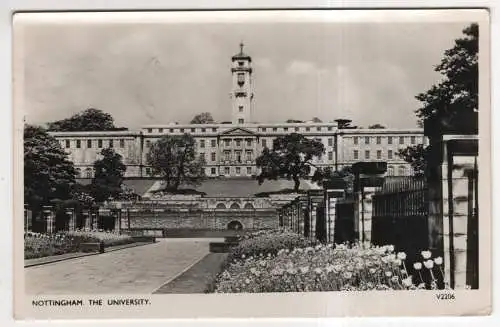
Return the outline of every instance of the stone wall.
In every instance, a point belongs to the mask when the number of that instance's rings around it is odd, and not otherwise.
[[[278,217],[276,211],[271,209],[267,210],[195,210],[166,210],[161,212],[157,211],[130,211],[130,229],[208,229],[221,230],[228,229],[229,222],[239,222],[243,229],[257,229],[278,228]],[[123,217],[125,221],[128,217]]]

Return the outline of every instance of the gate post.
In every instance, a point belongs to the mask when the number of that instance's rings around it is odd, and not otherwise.
[[[445,281],[453,289],[463,289],[467,284],[467,280],[475,284],[473,278],[467,277],[475,274],[474,270],[468,262],[476,261],[479,255],[476,245],[468,242],[469,235],[468,222],[471,220],[469,216],[474,214],[478,209],[473,201],[477,196],[474,191],[470,192],[471,173],[476,167],[476,159],[478,155],[478,136],[472,135],[443,135],[444,148],[442,169],[443,229],[443,242]],[[476,250],[471,251],[471,247]]]
[[[76,228],[76,216],[74,208],[67,208],[66,210],[66,214],[67,214],[69,219],[68,222],[68,230],[70,231],[74,231]]]
[[[335,236],[335,224],[337,216],[336,210],[336,206],[338,199],[345,198],[345,194],[346,182],[341,178],[335,178],[322,184],[325,191],[325,198],[324,202],[325,208],[325,214],[327,222],[327,241],[335,243],[334,234]]]
[[[46,223],[46,227],[45,230],[47,234],[52,234],[54,231],[55,216],[52,209],[53,209],[52,206],[43,206],[43,215],[45,219],[44,219]]]
[[[358,240],[363,247],[369,247],[371,243],[372,209],[373,203],[372,198],[377,186],[381,186],[383,183],[385,174],[387,170],[387,162],[359,162],[352,165],[352,170],[355,175],[355,189],[357,202],[355,215],[357,219],[358,229]]]

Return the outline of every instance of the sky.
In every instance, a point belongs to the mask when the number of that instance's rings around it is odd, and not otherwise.
[[[239,42],[244,41],[245,52],[252,57],[255,92],[253,122],[283,122],[288,119],[311,120],[314,116],[328,122],[338,118],[353,119],[353,124],[364,127],[377,123],[393,128],[415,128],[417,120],[414,112],[420,105],[414,96],[425,91],[441,77],[434,70],[446,49],[451,48],[467,23],[459,22],[437,23],[401,23],[289,22],[273,23],[269,21],[164,23],[157,21],[111,23],[81,20],[60,22],[47,20],[24,25],[21,41],[23,50],[21,61],[24,71],[24,79],[22,84],[24,109],[27,122],[38,124],[65,118],[90,107],[101,109],[114,117],[116,125],[136,129],[149,124],[188,123],[195,114],[209,111],[217,122],[231,120],[231,56],[239,52]]]

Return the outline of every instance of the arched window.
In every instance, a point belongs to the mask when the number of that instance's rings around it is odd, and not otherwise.
[[[247,203],[244,205],[244,209],[254,209],[254,207],[251,203]]]
[[[237,221],[232,221],[227,225],[227,229],[232,230],[242,230],[243,228],[243,226],[241,222]]]
[[[232,203],[230,207],[232,209],[240,209],[240,205],[237,203]]]
[[[392,166],[388,166],[387,173],[388,176],[394,176],[394,167]]]
[[[91,178],[93,177],[93,173],[92,168],[88,167],[90,168],[86,168],[85,173],[86,178]]]
[[[216,206],[217,209],[226,209],[226,205],[223,203],[218,203]]]

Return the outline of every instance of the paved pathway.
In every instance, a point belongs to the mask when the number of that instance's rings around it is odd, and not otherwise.
[[[49,294],[149,294],[175,277],[209,253],[208,243],[215,239],[159,239],[158,243],[111,252],[98,255],[69,260],[40,266],[25,268],[26,293],[32,295]]]

